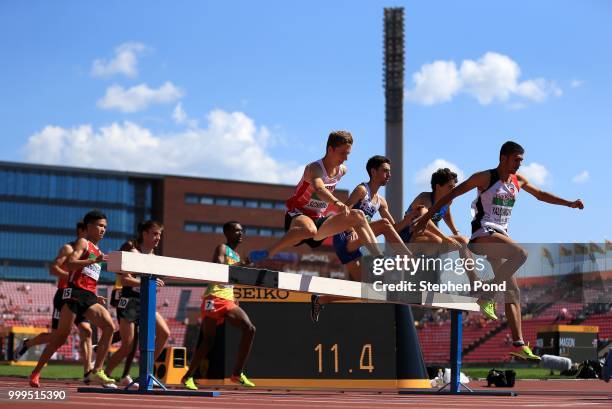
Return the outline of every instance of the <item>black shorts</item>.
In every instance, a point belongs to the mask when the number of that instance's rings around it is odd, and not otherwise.
[[[113,307],[117,308],[119,301],[121,297],[121,289],[113,289],[111,295],[110,305]]]
[[[117,308],[117,316],[118,320],[124,319],[131,323],[138,325],[139,321],[140,313],[140,294],[129,287],[124,287],[121,292],[121,296],[118,303]]]
[[[64,304],[62,299],[63,289],[58,288],[54,296],[53,301],[53,312],[51,324],[51,328],[54,330],[58,328],[61,310]],[[88,322],[84,316],[77,316],[75,320],[75,326],[83,322]]]
[[[76,320],[85,320],[84,316],[87,310],[92,306],[98,303],[96,294],[90,291],[75,287],[69,287],[62,290],[62,300],[72,312],[76,314]]]
[[[312,238],[302,240],[302,241],[295,245],[296,246],[303,244],[307,244],[309,247],[314,248],[321,246],[324,240],[315,240]],[[289,230],[292,220],[297,217],[303,215],[302,213],[291,215],[288,213],[285,214],[285,231]],[[317,231],[322,225],[330,216],[329,216],[324,216],[314,219],[311,218],[315,224]]]

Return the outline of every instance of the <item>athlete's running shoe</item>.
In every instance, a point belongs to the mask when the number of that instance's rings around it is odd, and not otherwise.
[[[40,373],[31,373],[29,377],[29,383],[31,387],[39,388],[40,386]]]
[[[323,308],[323,305],[319,303],[319,295],[312,294],[311,299],[311,309],[310,313],[311,319],[314,323],[317,323],[319,319],[319,316]]]
[[[487,318],[491,320],[498,320],[498,318],[495,311],[496,309],[496,303],[492,300],[479,300],[478,303],[479,304],[481,313]]]
[[[239,384],[246,387],[255,387],[255,384],[250,381],[243,372],[242,374],[241,372],[240,376],[232,375],[230,379],[232,381],[231,382]]]
[[[186,389],[193,390],[198,390],[198,388],[194,381],[193,377],[190,377],[185,380],[184,379],[183,385],[184,385]]]
[[[115,380],[107,376],[101,368],[100,370],[92,372],[92,376],[94,381],[95,381],[101,385],[105,388],[109,388],[116,389],[117,387],[115,384]]]
[[[129,387],[127,386],[132,386],[136,389],[140,388],[139,387],[139,383],[133,381],[133,380],[130,375],[126,375],[126,376],[120,379],[119,384],[122,386]]]
[[[535,361],[539,361],[542,359],[541,358],[533,353],[529,345],[523,345],[521,346],[513,346],[512,348],[513,350],[508,354],[510,355],[521,359]]]

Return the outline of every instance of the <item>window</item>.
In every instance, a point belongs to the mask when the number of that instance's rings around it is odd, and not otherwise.
[[[214,232],[214,228],[212,225],[208,224],[201,224],[200,227],[199,231],[203,233],[212,233]]]
[[[286,208],[285,202],[275,202],[274,208],[278,210],[285,210]]]
[[[185,198],[185,202],[188,204],[196,204],[199,202],[199,198],[195,195],[193,195],[188,194]]]
[[[216,205],[223,206],[228,206],[229,202],[230,201],[226,198],[215,198],[214,204]]]
[[[211,205],[215,204],[214,203],[214,199],[211,197],[206,196],[202,196],[201,198],[200,196],[200,204]]]
[[[198,225],[193,223],[185,223],[184,230],[188,232],[197,232],[198,230]]]
[[[230,204],[231,206],[240,207],[244,207],[244,200],[240,199],[230,199]]]
[[[252,200],[248,199],[246,200],[245,201],[245,206],[248,208],[257,208],[258,206],[258,201],[256,200]]]
[[[271,237],[272,235],[272,230],[270,229],[265,228],[261,228],[260,230],[259,228],[259,235],[262,236],[267,237]]]
[[[272,209],[273,207],[273,203],[270,201],[260,201],[260,207],[266,209]]]

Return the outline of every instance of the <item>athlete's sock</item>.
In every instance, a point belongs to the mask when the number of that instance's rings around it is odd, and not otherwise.
[[[513,343],[512,343],[514,347],[521,347],[525,345],[525,344],[523,340],[516,340],[518,341],[513,341]]]

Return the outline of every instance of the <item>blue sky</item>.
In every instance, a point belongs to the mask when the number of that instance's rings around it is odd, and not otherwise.
[[[612,4],[603,0],[490,2],[484,1],[379,2],[375,1],[290,2],[208,1],[54,2],[13,0],[0,2],[0,90],[0,119],[3,125],[0,160],[197,175],[295,184],[305,163],[321,157],[326,137],[331,129],[349,129],[356,139],[342,188],[351,189],[365,178],[364,163],[371,155],[384,153],[384,104],[382,82],[382,11],[385,6],[405,6],[406,59],[405,148],[405,205],[425,186],[430,169],[449,162],[465,175],[495,166],[500,144],[513,138],[527,149],[524,172],[533,183],[568,199],[583,198],[586,208],[582,211],[542,204],[522,192],[510,225],[512,237],[523,242],[568,242],[610,239],[612,223],[607,215],[612,196],[607,188],[612,125],[612,54],[610,50]],[[469,232],[469,205],[475,194],[470,192],[452,206],[460,231]]]

